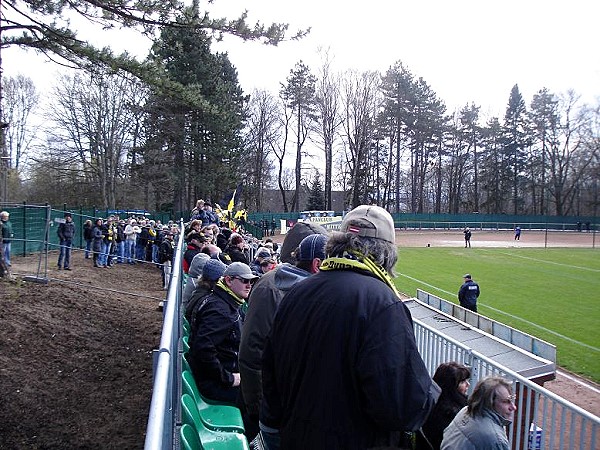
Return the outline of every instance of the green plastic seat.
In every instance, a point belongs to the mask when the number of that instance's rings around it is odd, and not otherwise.
[[[240,433],[212,430],[206,427],[204,422],[201,418],[194,399],[188,394],[183,394],[181,399],[182,409],[182,420],[184,424],[191,425],[197,431],[202,448],[208,450],[249,450],[249,446],[246,437]]]
[[[182,372],[185,371],[192,372],[191,368],[189,364],[188,358],[188,354],[187,353],[183,353],[185,354],[182,354]]]
[[[239,409],[234,406],[208,403],[199,392],[191,371],[182,371],[182,390],[184,394],[188,394],[194,401],[200,417],[205,426],[211,430],[222,431],[226,431],[238,433],[244,433],[243,421]]]
[[[195,428],[191,425],[187,424],[183,424],[180,429],[180,436],[181,448],[184,450],[204,450],[204,449],[200,441],[200,437]]]
[[[190,349],[189,342],[189,337],[187,336],[183,336],[182,339],[182,348],[184,353],[188,353]]]
[[[191,326],[189,322],[185,316],[182,316],[182,327],[184,336],[189,336],[191,331]]]

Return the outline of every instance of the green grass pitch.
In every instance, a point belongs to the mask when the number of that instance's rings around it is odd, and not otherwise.
[[[479,283],[481,291],[477,312],[556,345],[558,365],[600,383],[600,251],[593,249],[561,249],[435,248],[400,248],[395,281],[400,291],[414,297],[418,288],[458,304],[457,295],[464,273],[471,273],[475,281]]]

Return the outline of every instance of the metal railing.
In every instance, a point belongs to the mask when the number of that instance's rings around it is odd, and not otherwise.
[[[556,346],[545,341],[509,326],[469,310],[458,305],[421,289],[417,289],[417,299],[420,301],[456,318],[461,321],[512,344],[526,351],[555,363],[556,361]]]
[[[163,306],[164,314],[160,345],[154,352],[154,378],[152,398],[149,413],[144,450],[174,449],[178,443],[179,415],[180,398],[181,392],[179,378],[180,369],[179,344],[179,339],[181,332],[180,315],[180,307],[183,281],[182,266],[183,233],[180,233],[175,252],[170,283],[166,299]],[[183,220],[179,225],[183,230]]]
[[[507,368],[482,355],[459,342],[443,335],[437,330],[414,318],[414,330],[418,348],[429,372],[433,374],[438,365],[444,362],[455,361],[470,367],[472,372],[470,393],[478,381],[488,376],[501,376],[513,382],[517,408],[515,419],[509,428],[508,434],[512,450],[556,449],[567,450],[593,450],[597,448],[600,430],[600,418],[590,413]],[[540,446],[529,445],[530,436],[540,441]],[[534,431],[530,432],[532,426]]]

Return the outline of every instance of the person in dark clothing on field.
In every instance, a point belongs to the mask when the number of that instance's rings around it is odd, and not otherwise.
[[[172,231],[166,231],[160,244],[159,249],[158,256],[158,260],[161,266],[161,273],[163,285],[163,289],[167,290],[169,283],[170,277],[172,269],[172,261],[174,253],[174,237]]]
[[[64,222],[60,223],[57,232],[60,244],[60,248],[58,262],[58,269],[71,270],[70,263],[72,240],[75,234],[75,227],[72,218],[71,213],[64,213]]]
[[[469,247],[470,249],[471,245],[470,241],[471,239],[472,233],[469,227],[466,227],[463,232],[464,233],[465,247],[465,248]]]
[[[260,432],[267,445],[280,442],[280,448],[288,450],[328,450],[332,449],[363,450],[376,447],[411,448],[410,433],[421,427],[439,395],[439,389],[429,375],[416,345],[410,312],[401,300],[391,276],[397,257],[393,219],[385,209],[373,205],[361,205],[346,214],[340,226],[340,232],[334,232],[326,246],[326,257],[318,273],[295,284],[282,299],[266,342],[262,362],[263,396],[260,413]]]
[[[467,405],[467,392],[470,385],[471,370],[463,365],[455,362],[441,363],[436,370],[433,379],[442,390],[441,394],[437,402],[421,430],[416,436],[416,450],[440,450],[440,446],[443,438],[443,431],[450,423],[461,409]]]
[[[92,236],[93,240],[92,245],[93,257],[93,261],[94,267],[101,267],[99,258],[102,251],[103,239],[103,222],[101,218],[96,219],[95,225],[92,230]]]
[[[85,259],[89,259],[92,251],[93,233],[92,234],[94,225],[90,219],[85,221],[83,228],[83,236],[86,243],[85,252]]]
[[[472,311],[477,312],[477,300],[480,294],[480,290],[479,286],[472,278],[470,274],[466,274],[462,277],[464,281],[459,290],[458,295],[459,302],[461,306]]]

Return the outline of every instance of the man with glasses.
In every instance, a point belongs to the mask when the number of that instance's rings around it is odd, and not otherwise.
[[[234,405],[239,392],[240,379],[238,357],[241,335],[241,329],[244,317],[241,307],[249,296],[252,285],[258,277],[252,273],[248,265],[238,262],[234,262],[228,266],[223,275],[216,283],[212,292],[201,300],[196,313],[197,331],[191,337],[189,362],[200,393],[208,399]]]
[[[517,409],[511,385],[507,380],[499,377],[490,377],[482,380],[477,384],[466,405],[456,416],[444,432],[444,438],[441,445],[441,450],[509,450],[509,444],[505,428],[514,420],[514,414]]]

